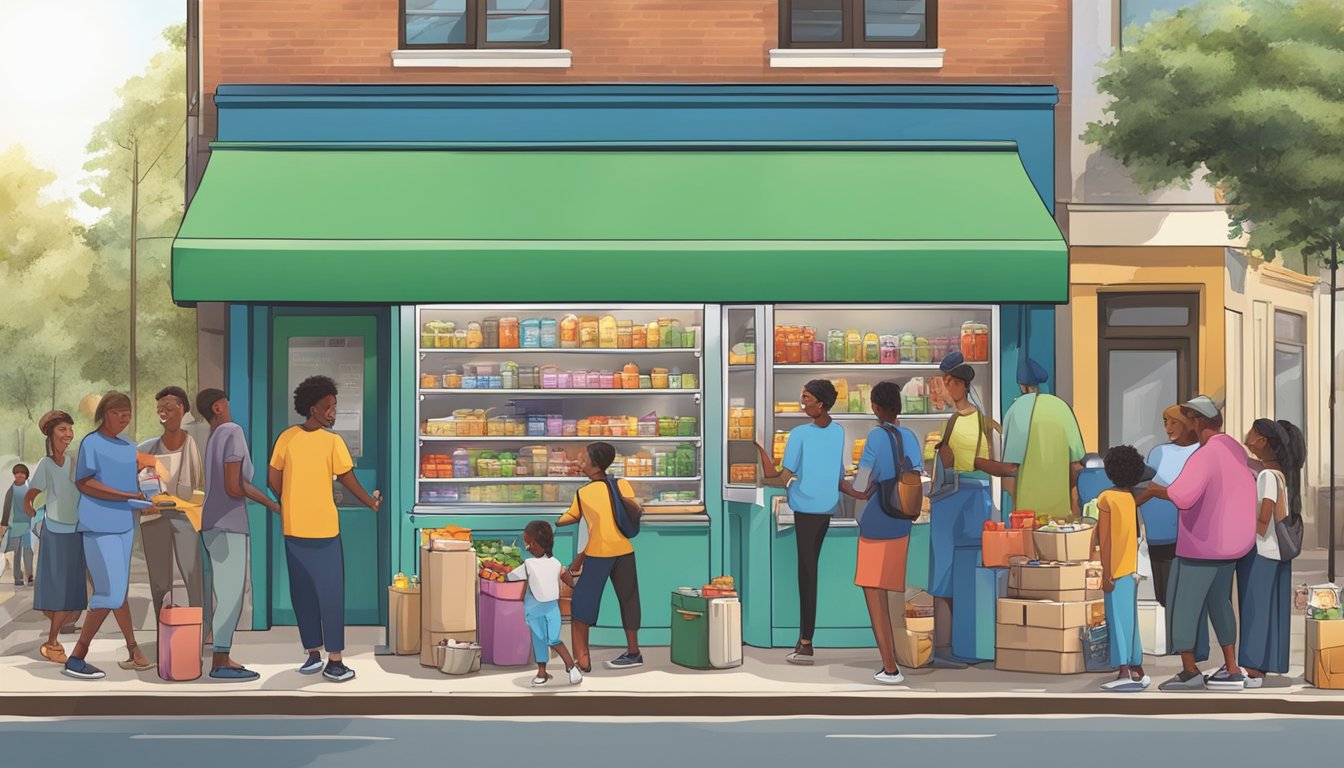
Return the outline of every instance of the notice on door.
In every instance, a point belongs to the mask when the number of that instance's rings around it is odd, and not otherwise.
[[[344,439],[353,458],[362,457],[362,442],[365,358],[364,341],[363,337],[290,337],[288,349],[289,391],[293,391],[306,378],[318,375],[328,376],[334,380],[339,391],[336,418],[333,430]],[[304,419],[290,407],[289,412],[289,425],[300,424]]]

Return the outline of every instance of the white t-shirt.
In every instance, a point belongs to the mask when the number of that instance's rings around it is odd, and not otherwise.
[[[559,560],[553,557],[544,556],[525,560],[522,564],[507,575],[508,581],[526,581],[533,598],[538,602],[554,602],[559,600],[560,592],[560,579],[563,567]]]
[[[1256,544],[1257,553],[1263,557],[1273,560],[1280,560],[1281,556],[1277,538],[1277,533],[1275,523],[1278,518],[1278,509],[1277,505],[1284,482],[1280,473],[1275,470],[1263,469],[1257,477],[1257,520],[1259,513],[1259,503],[1268,500],[1276,504],[1275,508],[1265,534],[1261,535],[1257,531]]]

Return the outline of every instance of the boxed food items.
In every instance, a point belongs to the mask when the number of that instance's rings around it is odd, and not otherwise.
[[[1088,565],[1084,563],[1051,563],[1027,562],[1012,564],[1009,569],[1007,596],[1027,600],[1046,600],[1058,602],[1080,602],[1101,599],[1100,589],[1088,590]]]
[[[1043,526],[1036,528],[1033,533],[1033,541],[1038,557],[1044,561],[1067,562],[1076,562],[1090,559],[1094,534],[1094,526],[1087,523],[1069,523],[1063,524],[1052,521]]]
[[[1021,626],[999,623],[996,628],[996,649],[1001,650],[1035,650],[1052,651],[1060,653],[1082,653],[1083,646],[1079,628],[1051,629],[1039,627]]]
[[[995,665],[996,670],[1043,674],[1079,674],[1086,671],[1084,653],[1061,652],[1041,650],[1004,649],[997,650]]]
[[[982,543],[983,563],[986,568],[1005,568],[1009,566],[1011,558],[1020,557],[1035,559],[1036,553],[1030,530],[1014,529],[1006,529],[1003,523],[996,521],[987,521],[982,532]]]
[[[1309,618],[1326,621],[1339,620],[1344,617],[1341,612],[1341,588],[1333,584],[1320,584],[1308,588],[1307,614]]]
[[[1304,676],[1307,683],[1322,689],[1344,689],[1344,620],[1320,620],[1310,617],[1306,619]]]
[[[441,642],[448,640],[471,642],[476,640],[478,563],[476,554],[470,550],[441,552],[422,546],[420,570],[422,581],[420,593],[422,621],[420,651],[421,664],[425,666],[438,666],[442,661],[436,658],[435,650]]]
[[[754,485],[757,481],[757,468],[755,464],[732,464],[729,468],[729,482],[733,484]]]
[[[1009,520],[1009,529],[1032,529],[1036,527],[1036,513],[1030,510],[1018,510],[1010,513]]]
[[[729,576],[719,576],[712,579],[710,583],[702,587],[700,591],[700,595],[706,598],[729,597],[736,597],[738,594],[735,588],[735,581],[733,577]]]
[[[1096,626],[1105,622],[1104,600],[1096,600],[1085,602],[1060,602],[1040,600],[1027,600],[1010,597],[998,600],[998,624],[1059,630]]]

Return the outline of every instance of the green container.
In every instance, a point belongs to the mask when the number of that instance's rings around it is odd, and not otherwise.
[[[709,652],[708,598],[690,596],[674,591],[671,597],[671,659],[674,664],[693,669],[710,669]]]

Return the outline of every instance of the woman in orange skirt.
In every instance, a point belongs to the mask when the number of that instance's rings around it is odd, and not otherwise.
[[[894,633],[889,600],[891,592],[903,596],[906,586],[906,561],[912,521],[890,516],[883,509],[876,492],[881,482],[894,478],[901,472],[922,471],[921,443],[910,429],[900,426],[901,394],[899,386],[893,382],[882,382],[873,387],[871,394],[872,411],[881,423],[868,435],[854,486],[861,490],[848,489],[846,493],[867,501],[859,517],[859,535],[855,584],[863,589],[870,618],[883,665],[873,677],[879,683],[894,685],[904,683],[904,678],[897,664]]]

